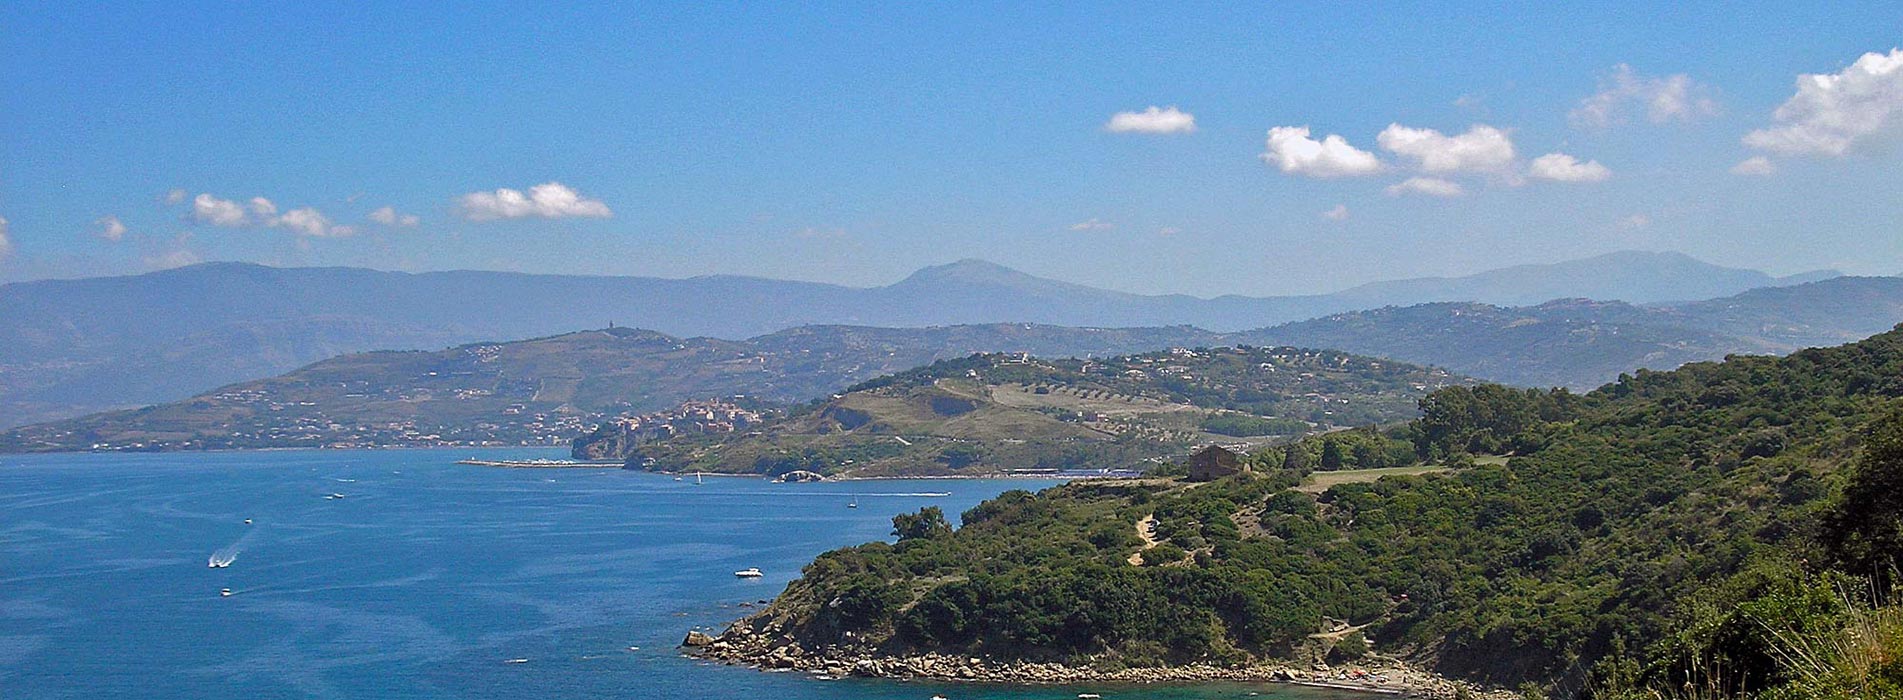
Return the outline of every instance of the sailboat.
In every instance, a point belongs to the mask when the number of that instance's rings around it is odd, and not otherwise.
[[[700,486],[703,482],[703,474],[697,471],[696,476],[696,484]]]
[[[856,509],[858,506],[855,495],[849,503],[847,507],[850,509]]]

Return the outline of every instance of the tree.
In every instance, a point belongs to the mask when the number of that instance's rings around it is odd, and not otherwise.
[[[1323,471],[1330,471],[1339,470],[1343,467],[1344,457],[1339,442],[1334,440],[1324,440],[1320,460],[1319,469]]]
[[[922,509],[915,514],[900,514],[893,517],[893,533],[901,542],[917,539],[932,539],[950,534],[952,529],[945,517],[941,508],[933,505]]]
[[[1884,578],[1890,575],[1893,567],[1903,562],[1903,410],[1896,410],[1872,423],[1867,433],[1863,453],[1853,468],[1847,485],[1824,519],[1825,543],[1838,564],[1847,571]]]
[[[1305,472],[1308,466],[1306,453],[1300,447],[1298,443],[1293,442],[1285,446],[1282,468],[1294,472]]]

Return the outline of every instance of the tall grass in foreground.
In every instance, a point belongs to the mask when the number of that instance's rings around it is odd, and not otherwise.
[[[1721,661],[1695,663],[1675,686],[1652,686],[1636,688],[1597,688],[1591,695],[1598,700],[1903,700],[1903,606],[1859,604],[1847,592],[1838,591],[1844,607],[1836,623],[1806,631],[1764,625],[1774,643],[1768,651],[1775,664],[1773,684],[1754,693],[1740,689],[1739,675],[1725,668]]]
[[[1772,650],[1787,683],[1764,693],[1765,700],[1887,700],[1903,698],[1903,607],[1894,606],[1870,607],[1849,605],[1840,629],[1820,633],[1798,634],[1772,629],[1778,643]]]

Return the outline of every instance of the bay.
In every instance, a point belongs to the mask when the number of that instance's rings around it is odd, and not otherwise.
[[[832,681],[711,664],[680,656],[675,646],[689,629],[715,631],[777,594],[813,556],[836,547],[889,538],[891,516],[934,504],[955,515],[1008,488],[1038,489],[1057,482],[1031,480],[908,480],[778,484],[747,477],[681,478],[611,469],[506,469],[456,465],[458,458],[525,459],[562,456],[559,451],[514,449],[29,455],[0,457],[0,695],[9,698],[775,698],[817,700],[946,696],[955,700],[1056,699],[1093,691],[1107,698],[1205,699],[1248,696],[1311,700],[1366,696],[1273,685],[1018,687],[861,680]],[[739,579],[731,573],[751,566],[764,571],[759,579]],[[213,556],[231,559],[224,569],[207,566]]]

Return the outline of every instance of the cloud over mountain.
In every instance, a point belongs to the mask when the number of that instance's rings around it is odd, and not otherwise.
[[[1165,108],[1150,106],[1141,112],[1133,111],[1120,112],[1112,116],[1104,126],[1105,130],[1112,133],[1135,133],[1158,134],[1189,133],[1196,131],[1195,118],[1192,114],[1179,110],[1175,105]]]
[[[1376,138],[1381,148],[1415,160],[1423,171],[1430,173],[1499,172],[1507,170],[1513,163],[1516,151],[1506,131],[1487,125],[1474,125],[1466,132],[1452,136],[1427,128],[1412,128],[1395,123],[1388,126]]]
[[[460,213],[466,219],[472,221],[489,221],[502,219],[537,218],[608,218],[612,216],[610,208],[599,200],[586,198],[562,183],[553,181],[530,187],[527,193],[509,188],[499,188],[491,192],[476,192],[463,195],[460,199]]]
[[[1416,176],[1387,187],[1384,191],[1391,196],[1399,196],[1407,194],[1419,194],[1443,198],[1459,197],[1465,193],[1464,188],[1458,183],[1435,177]]]
[[[1885,136],[1894,136],[1903,131],[1903,49],[1892,49],[1888,54],[1866,53],[1850,66],[1835,74],[1801,74],[1796,82],[1797,92],[1773,112],[1773,119],[1778,125],[1749,132],[1743,140],[1747,146],[1780,155],[1793,156],[1809,155],[1840,156]]]
[[[1613,73],[1600,81],[1600,91],[1582,100],[1567,116],[1577,126],[1603,129],[1627,120],[1626,111],[1636,108],[1643,109],[1647,120],[1653,123],[1689,122],[1717,113],[1718,105],[1709,95],[1710,90],[1683,74],[1660,77],[1639,75],[1631,66],[1622,63],[1614,67]]]
[[[1532,178],[1561,182],[1600,182],[1610,178],[1612,171],[1596,161],[1592,160],[1581,163],[1576,157],[1561,153],[1551,153],[1536,158],[1531,162],[1528,174]]]
[[[1323,178],[1370,175],[1383,171],[1383,165],[1373,153],[1355,148],[1340,135],[1330,134],[1318,141],[1310,137],[1310,128],[1306,126],[1278,126],[1269,130],[1264,151],[1259,157],[1265,162],[1275,166],[1285,173]]]

